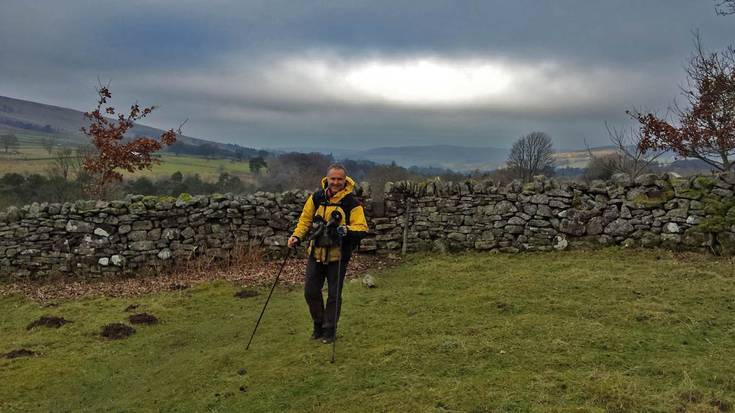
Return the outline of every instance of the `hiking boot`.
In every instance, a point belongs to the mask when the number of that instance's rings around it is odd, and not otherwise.
[[[333,328],[325,328],[323,331],[322,339],[322,343],[327,344],[331,343],[335,341],[335,329]]]
[[[321,339],[323,336],[323,329],[321,325],[321,324],[314,323],[313,331],[311,337],[311,339],[316,340]]]

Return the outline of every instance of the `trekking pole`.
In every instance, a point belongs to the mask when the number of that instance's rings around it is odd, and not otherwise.
[[[286,255],[281,266],[279,271],[271,288],[269,294],[254,328],[248,343],[245,350],[248,350],[262,318],[272,294],[277,284],[281,274],[290,255],[292,248],[287,248]]]
[[[340,256],[338,261],[337,284],[337,294],[335,311],[334,326],[334,338],[332,342],[332,352],[331,363],[335,363],[336,344],[337,338],[337,332],[338,316],[340,312],[340,301],[342,282],[342,278],[341,274],[342,268],[343,249],[342,247],[343,239],[344,235],[340,234],[339,239]]]

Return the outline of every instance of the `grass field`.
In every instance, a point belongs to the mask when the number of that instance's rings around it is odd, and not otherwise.
[[[153,166],[150,170],[139,171],[133,174],[127,172],[123,174],[128,178],[146,177],[153,178],[159,178],[170,177],[173,173],[178,171],[185,175],[199,174],[204,181],[216,181],[221,172],[225,172],[246,179],[251,178],[248,161],[241,162],[225,159],[213,159],[184,155],[178,156],[169,154],[165,154],[160,157],[161,163]],[[0,176],[12,172],[24,174],[31,174],[35,173],[46,174],[53,161],[47,150],[38,144],[38,137],[19,135],[20,145],[17,149],[17,153],[6,154],[0,151]]]
[[[178,171],[185,175],[190,175],[199,174],[202,179],[208,181],[216,181],[220,174],[224,172],[244,178],[251,177],[248,162],[240,162],[224,159],[207,159],[198,157],[182,155],[181,156],[169,155],[162,155],[160,159],[161,163],[152,167],[151,170],[138,171],[134,174],[125,174],[129,178],[144,176],[153,178],[160,177],[170,177],[173,173]]]
[[[308,340],[310,325],[301,289],[277,288],[250,350],[245,352],[245,344],[266,296],[242,299],[232,297],[239,287],[223,282],[205,283],[190,289],[135,298],[91,298],[57,303],[58,307],[43,307],[18,296],[0,298],[0,353],[24,347],[39,355],[0,360],[0,412],[160,411],[201,412],[314,412],[319,411],[342,412],[707,412],[732,411],[735,400],[735,325],[735,272],[732,260],[655,251],[604,250],[555,253],[431,255],[414,255],[398,266],[375,274],[378,288],[366,289],[356,282],[347,283],[335,365],[328,363],[331,347]],[[99,337],[102,324],[127,321],[124,309],[131,304],[161,319],[160,324],[135,327],[138,332],[127,338],[113,341]],[[56,329],[38,327],[26,331],[26,325],[43,315],[62,316],[73,322]]]
[[[558,152],[554,154],[555,165],[560,168],[586,168],[591,159],[590,155],[587,151],[582,150],[578,151]],[[611,149],[599,149],[593,151],[594,156],[602,157],[615,154],[615,150]]]

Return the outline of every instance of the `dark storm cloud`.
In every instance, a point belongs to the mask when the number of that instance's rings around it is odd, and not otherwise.
[[[4,1],[0,18],[0,94],[85,110],[93,104],[95,79],[112,80],[113,100],[125,105],[133,101],[161,106],[148,123],[167,128],[189,117],[185,132],[190,135],[260,147],[306,146],[365,147],[389,145],[450,143],[468,145],[508,146],[520,135],[537,129],[549,132],[559,147],[579,147],[583,140],[605,144],[603,122],[626,123],[625,109],[636,107],[663,110],[672,103],[684,78],[683,67],[692,47],[692,29],[700,29],[706,46],[719,49],[735,39],[735,17],[717,17],[709,0],[611,1],[413,1],[409,2],[175,1],[90,2],[86,1]]]

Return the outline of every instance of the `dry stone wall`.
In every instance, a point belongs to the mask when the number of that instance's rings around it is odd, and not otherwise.
[[[358,194],[364,201],[371,231],[360,247],[361,251],[384,253],[426,250],[495,250],[503,252],[562,249],[578,246],[621,245],[631,247],[661,247],[670,249],[708,251],[723,254],[735,254],[735,173],[684,178],[672,174],[639,176],[634,182],[626,175],[616,175],[609,182],[595,181],[590,184],[562,183],[541,177],[526,185],[516,182],[502,186],[489,181],[452,183],[434,182],[400,182],[387,184],[380,204],[371,201],[369,186],[358,188]],[[152,269],[166,269],[190,259],[203,256],[225,259],[242,246],[261,245],[274,251],[282,250],[310,191],[291,191],[282,193],[258,193],[245,196],[230,195],[163,197],[130,196],[120,201],[80,201],[62,204],[46,203],[29,205],[0,212],[0,280],[68,275],[91,277],[123,273],[133,274]]]
[[[579,183],[563,183],[541,177],[525,185],[517,181],[507,186],[499,186],[489,182],[442,183],[438,182],[422,183],[401,182],[388,185],[386,199],[387,217],[373,219],[378,251],[392,251],[404,246],[403,223],[408,216],[405,244],[408,251],[427,250],[497,250],[503,252],[516,252],[524,250],[541,251],[581,246],[621,245],[628,247],[660,247],[677,250],[698,250],[730,255],[735,254],[735,173],[718,175],[683,178],[675,174],[639,176],[635,181],[625,174],[615,175],[609,182],[593,181],[590,185]]]

